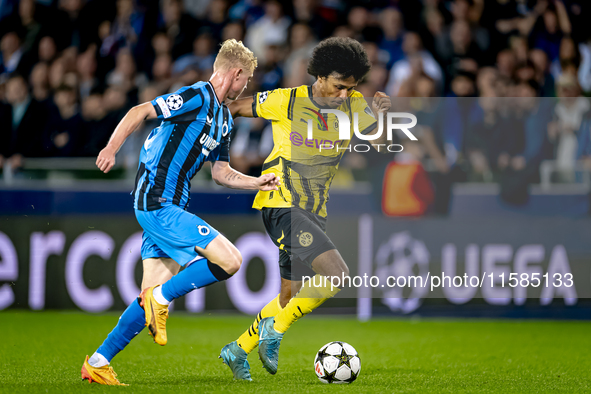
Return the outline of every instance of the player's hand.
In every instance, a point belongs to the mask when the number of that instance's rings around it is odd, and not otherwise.
[[[390,109],[391,105],[391,101],[389,96],[383,92],[378,91],[374,96],[374,99],[372,105],[374,113],[375,112],[379,112],[384,113],[388,111]]]
[[[102,172],[107,173],[111,170],[115,163],[115,151],[108,147],[106,147],[100,152],[97,158],[96,165]]]
[[[264,174],[257,178],[256,182],[259,190],[263,191],[267,191],[278,190],[278,188],[281,184],[280,177],[272,173]]]

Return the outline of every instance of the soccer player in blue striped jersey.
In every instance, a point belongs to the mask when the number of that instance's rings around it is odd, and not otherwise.
[[[121,385],[109,364],[114,356],[119,352],[147,325],[156,343],[163,345],[167,344],[166,323],[169,303],[195,289],[228,279],[240,268],[241,254],[232,243],[206,222],[186,210],[189,202],[190,180],[206,161],[211,161],[213,179],[219,184],[232,188],[259,190],[276,190],[280,180],[274,173],[251,178],[229,167],[230,131],[233,125],[232,116],[224,103],[226,99],[235,100],[244,90],[256,67],[256,59],[251,51],[234,39],[223,43],[214,64],[214,72],[209,82],[200,82],[132,108],[117,127],[108,144],[100,153],[96,164],[102,172],[108,172],[115,163],[115,155],[126,139],[144,119],[157,118],[163,122],[150,133],[143,146],[133,194],[136,218],[144,230],[141,251],[144,269],[141,294],[123,313],[117,325],[89,360],[87,355],[81,371],[83,379],[107,385]]]

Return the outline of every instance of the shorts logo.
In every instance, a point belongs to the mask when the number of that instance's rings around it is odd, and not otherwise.
[[[176,94],[174,94],[169,96],[166,100],[166,102],[168,106],[171,110],[177,110],[181,108],[183,104],[183,100],[181,96]]]
[[[299,242],[301,246],[306,247],[310,246],[313,242],[313,236],[311,233],[307,232],[303,232],[298,236]]]
[[[210,234],[210,230],[209,227],[201,225],[198,226],[198,230],[201,236],[206,236]]]
[[[267,90],[266,92],[260,93],[259,98],[259,104],[263,104],[266,100],[268,97],[269,92]]]

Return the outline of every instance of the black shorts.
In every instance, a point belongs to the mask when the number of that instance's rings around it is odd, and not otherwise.
[[[326,219],[300,208],[262,208],[263,220],[266,230],[272,240],[279,248],[279,261],[281,278],[289,280],[300,280],[301,275],[310,275],[311,271],[291,266],[293,261],[297,262],[310,269],[315,258],[325,252],[336,248],[325,232],[326,226]]]

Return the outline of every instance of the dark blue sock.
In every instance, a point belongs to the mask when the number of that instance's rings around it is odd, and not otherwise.
[[[106,358],[110,362],[114,356],[124,349],[127,345],[138,333],[142,331],[145,326],[145,313],[136,298],[123,313],[119,319],[118,323],[105,340],[102,345],[98,348],[97,352]]]
[[[162,295],[166,300],[171,301],[182,296],[187,294],[193,290],[227,279],[231,276],[224,271],[221,267],[206,260],[202,259],[194,262],[162,285]]]

